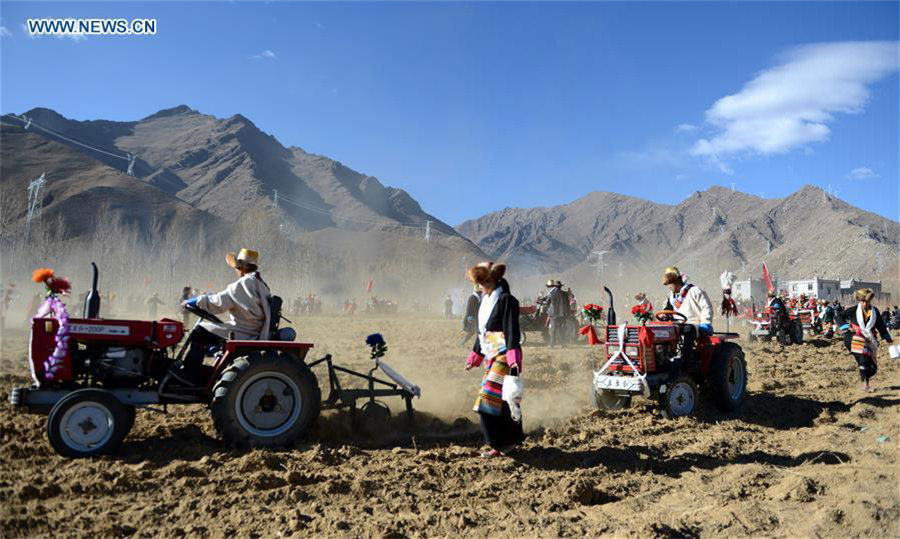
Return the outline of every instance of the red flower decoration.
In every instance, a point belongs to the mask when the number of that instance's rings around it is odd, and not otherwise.
[[[648,321],[652,319],[653,314],[652,309],[649,304],[638,304],[633,307],[631,312],[637,320],[644,324]]]

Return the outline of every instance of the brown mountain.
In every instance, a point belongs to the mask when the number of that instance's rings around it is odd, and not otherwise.
[[[458,225],[456,229],[496,259],[506,259],[537,274],[566,274],[573,276],[602,275],[605,280],[655,280],[663,267],[675,264],[698,280],[717,282],[716,276],[725,269],[757,275],[764,260],[772,272],[789,279],[816,275],[884,279],[886,287],[897,289],[900,240],[900,223],[861,210],[809,185],[783,199],[764,199],[718,186],[696,193],[675,206],[604,192],[595,192],[565,205],[548,208],[506,209]],[[602,269],[596,264],[598,251],[607,251]]]
[[[384,186],[377,178],[358,173],[336,161],[293,147],[287,149],[240,114],[222,120],[181,106],[132,122],[72,121],[49,109],[34,109],[21,116],[3,115],[1,164],[3,243],[25,251],[38,240],[14,241],[26,228],[28,182],[45,173],[47,181],[42,196],[42,223],[50,223],[54,241],[75,238],[89,242],[113,230],[128,238],[144,238],[146,244],[140,253],[153,252],[154,274],[168,274],[172,263],[190,279],[193,273],[221,271],[221,249],[250,245],[266,253],[270,280],[285,287],[299,286],[313,290],[354,288],[374,277],[379,293],[400,295],[410,283],[410,275],[433,277],[421,286],[441,293],[449,281],[459,282],[465,264],[486,257],[480,249],[449,226],[427,213],[406,191]],[[170,247],[159,244],[163,229],[176,231],[179,237]],[[132,175],[128,175],[129,156],[134,156]],[[27,131],[22,116],[32,120]]]
[[[298,231],[309,231],[335,227],[353,230],[387,230],[424,235],[427,220],[435,236],[459,237],[453,228],[426,212],[403,190],[384,186],[377,178],[359,173],[329,158],[308,153],[297,147],[286,148],[274,137],[258,129],[250,120],[239,114],[223,120],[180,105],[132,122],[70,120],[50,109],[36,108],[22,114],[34,122],[32,132],[56,141],[122,171],[128,168],[127,154],[135,155],[134,176],[198,208],[232,222],[247,209],[271,206],[278,196],[276,212],[289,227]],[[87,148],[79,142],[102,151]]]
[[[31,181],[44,175],[46,179],[40,198],[42,202],[41,219],[45,224],[63,223],[62,239],[90,236],[102,222],[113,222],[135,227],[143,231],[158,227],[205,228],[211,231],[218,230],[223,234],[230,232],[230,225],[212,214],[201,210],[167,192],[60,143],[34,132],[4,125],[2,129],[2,152],[0,158],[2,162],[3,212],[4,233],[22,225],[28,214],[28,186]]]

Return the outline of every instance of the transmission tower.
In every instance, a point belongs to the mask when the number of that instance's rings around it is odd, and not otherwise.
[[[431,221],[426,221],[425,240],[426,241],[430,241],[431,239]]]
[[[41,173],[43,174],[37,179],[31,181],[27,189],[28,193],[27,229],[30,230],[32,220],[36,218],[40,219],[43,202],[42,191],[46,182],[45,177],[45,173]]]
[[[595,269],[596,267],[597,276],[602,276],[605,265],[603,258],[604,255],[610,251],[593,251],[593,255],[597,258],[597,260],[594,265]]]

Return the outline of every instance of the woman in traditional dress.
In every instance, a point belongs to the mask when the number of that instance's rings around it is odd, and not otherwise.
[[[505,376],[519,376],[522,368],[522,355],[520,343],[519,312],[519,302],[510,292],[508,281],[503,278],[506,270],[506,265],[484,262],[470,269],[467,276],[471,281],[480,286],[483,293],[477,316],[478,337],[467,361],[466,370],[483,364],[485,369],[480,388],[473,410],[479,414],[486,443],[491,449],[480,454],[488,458],[507,454],[521,444],[524,439],[521,417],[513,419],[509,404],[502,399]]]
[[[859,367],[860,377],[864,391],[869,392],[875,391],[868,382],[877,372],[876,358],[878,346],[878,334],[889,343],[893,342],[892,338],[885,325],[880,313],[871,303],[874,294],[872,290],[868,288],[856,290],[855,297],[858,303],[855,307],[848,308],[843,314],[843,318],[849,325],[849,331],[845,332],[844,344],[854,357]]]

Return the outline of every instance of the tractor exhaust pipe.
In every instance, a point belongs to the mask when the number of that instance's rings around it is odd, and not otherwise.
[[[604,290],[607,294],[609,298],[609,307],[607,313],[607,323],[608,327],[612,327],[616,326],[616,315],[614,307],[613,295],[608,287],[604,286]]]
[[[97,288],[98,284],[98,269],[95,263],[92,261],[93,276],[92,287],[85,299],[83,317],[87,319],[93,319],[98,318],[100,307],[100,296]]]

